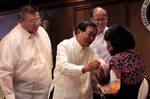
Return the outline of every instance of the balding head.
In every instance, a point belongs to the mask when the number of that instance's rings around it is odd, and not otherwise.
[[[95,23],[97,26],[98,30],[98,34],[104,31],[107,26],[107,22],[108,18],[107,11],[104,9],[100,7],[97,7],[92,10],[91,21]]]
[[[106,10],[101,7],[97,7],[93,9],[92,12],[92,16],[93,18],[95,14],[100,14],[106,17],[108,17],[107,12]]]

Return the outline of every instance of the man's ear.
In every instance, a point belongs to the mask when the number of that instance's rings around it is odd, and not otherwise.
[[[77,34],[81,33],[81,30],[79,29],[77,29]]]

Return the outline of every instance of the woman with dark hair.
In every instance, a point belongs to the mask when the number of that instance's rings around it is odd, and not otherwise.
[[[107,30],[105,35],[104,38],[105,39],[107,43],[107,47],[109,51],[112,56],[111,60],[110,61],[110,69],[114,71],[118,79],[120,79],[120,85],[121,85],[120,89],[116,95],[114,95],[114,99],[126,99],[128,98],[133,99],[137,99],[138,92],[142,81],[144,78],[144,64],[142,56],[141,56],[134,50],[135,46],[135,41],[131,33],[124,28],[118,25],[116,25],[111,27]]]

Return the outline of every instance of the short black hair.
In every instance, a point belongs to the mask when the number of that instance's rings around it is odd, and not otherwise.
[[[110,41],[111,44],[113,48],[113,50],[111,54],[113,55],[127,50],[132,49],[135,47],[135,41],[131,33],[123,27],[119,25],[114,25],[110,27],[106,32],[104,36],[104,38],[106,41]]]
[[[87,27],[93,27],[97,29],[97,28],[96,24],[90,21],[81,21],[83,22],[79,23],[78,28],[79,30],[84,31],[85,31]]]

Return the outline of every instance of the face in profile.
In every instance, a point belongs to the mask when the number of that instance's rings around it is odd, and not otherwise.
[[[84,47],[86,47],[90,46],[93,41],[94,41],[97,34],[97,28],[88,26],[85,31],[80,31],[80,35],[79,33],[81,41],[81,45]]]

